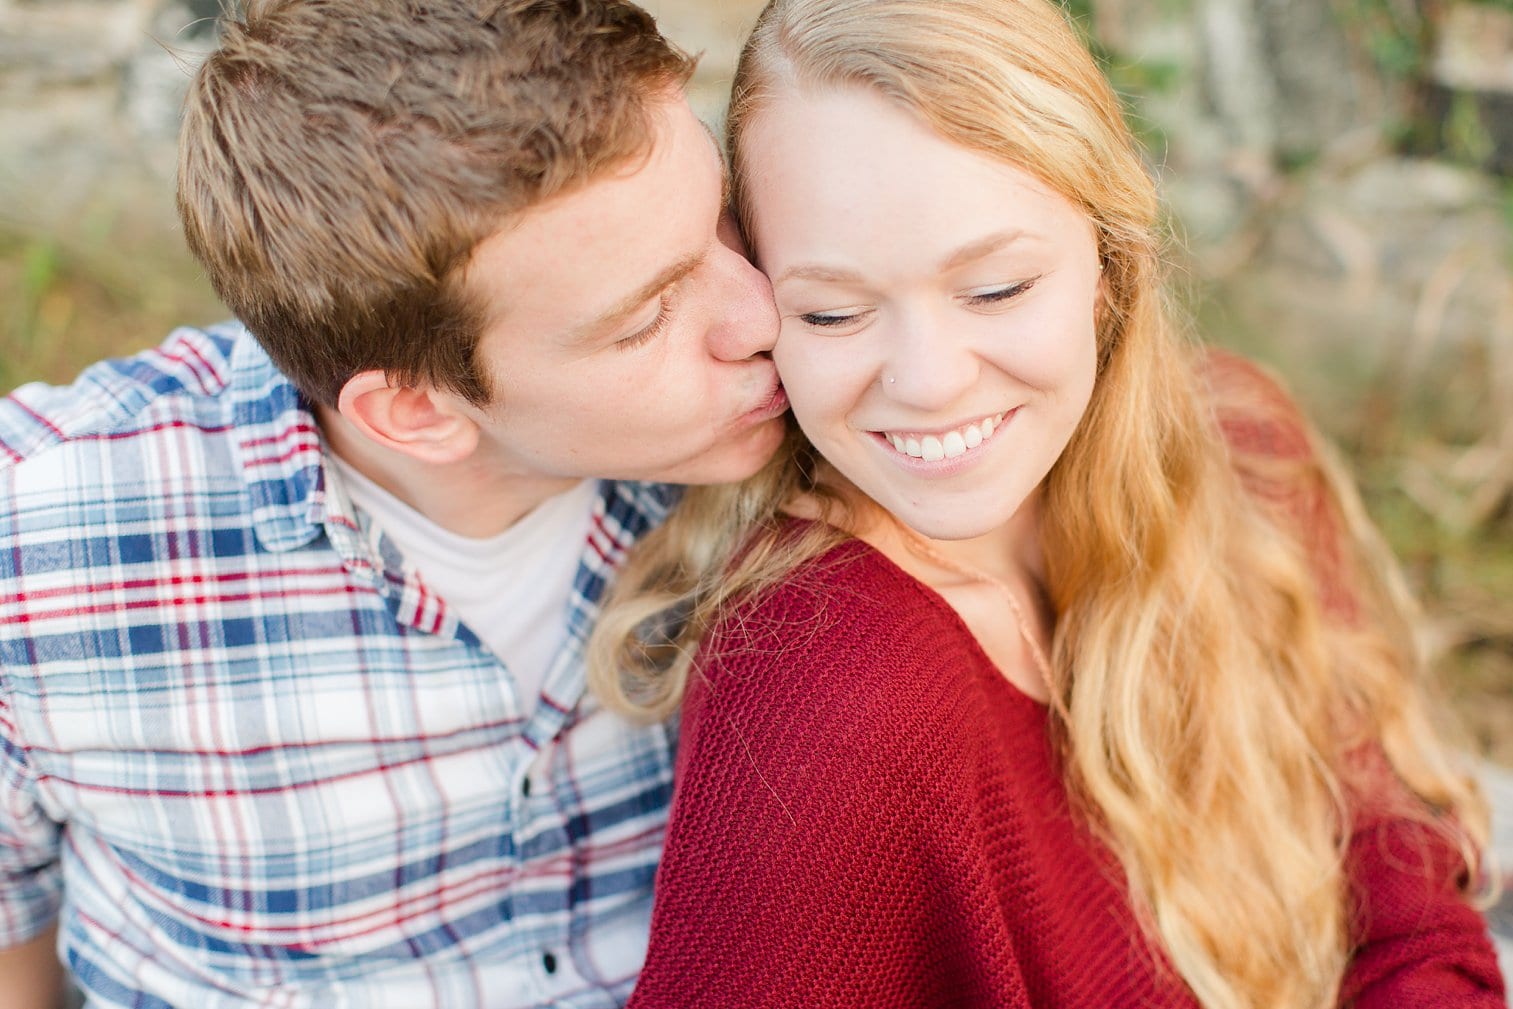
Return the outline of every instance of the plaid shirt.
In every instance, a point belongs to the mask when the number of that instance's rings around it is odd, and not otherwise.
[[[25,386],[0,405],[0,946],[29,939],[59,914],[67,959],[93,1007],[586,1007],[623,1003],[640,964],[672,776],[669,730],[634,728],[585,702],[581,649],[609,570],[669,505],[666,488],[605,483],[583,550],[559,654],[534,707],[516,695],[510,675],[326,477],[318,428],[297,394],[239,325],[179,331],[155,351],[91,367],[71,388]]]

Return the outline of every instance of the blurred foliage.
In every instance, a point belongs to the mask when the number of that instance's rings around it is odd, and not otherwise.
[[[67,238],[0,226],[0,304],[7,307],[0,315],[0,391],[34,379],[65,383],[84,365],[96,359],[125,353],[156,343],[175,325],[187,322],[211,322],[225,314],[182,250],[166,241],[132,240],[106,233]]]
[[[1346,0],[1339,8],[1346,26],[1360,41],[1382,72],[1400,81],[1414,81],[1422,75],[1429,57],[1432,25],[1421,4],[1415,0]]]
[[[1175,60],[1133,59],[1129,55],[1111,50],[1097,34],[1097,0],[1063,0],[1063,6],[1108,77],[1123,106],[1126,122],[1137,137],[1143,149],[1161,160],[1167,148],[1167,138],[1161,128],[1140,110],[1144,96],[1167,94],[1178,87],[1189,69]],[[1159,0],[1161,9],[1176,12],[1187,11],[1192,0]]]
[[[1455,92],[1450,97],[1449,112],[1442,127],[1442,140],[1445,152],[1454,159],[1474,165],[1486,164],[1492,155],[1496,146],[1483,118],[1475,95],[1465,92]]]
[[[1369,510],[1401,561],[1430,618],[1431,638],[1446,649],[1440,659],[1441,680],[1465,726],[1481,749],[1506,766],[1513,766],[1513,735],[1509,731],[1509,713],[1513,706],[1513,638],[1509,635],[1504,614],[1513,593],[1513,538],[1507,534],[1506,515],[1497,524],[1456,530],[1446,526],[1403,490],[1400,465],[1389,457],[1366,465],[1356,462]],[[1488,630],[1502,625],[1501,633]]]

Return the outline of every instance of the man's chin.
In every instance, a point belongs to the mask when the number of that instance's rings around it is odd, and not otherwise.
[[[650,478],[657,482],[683,484],[694,486],[736,483],[755,475],[777,454],[784,441],[785,421],[782,415],[761,422],[718,444],[699,456],[668,471],[666,475]]]

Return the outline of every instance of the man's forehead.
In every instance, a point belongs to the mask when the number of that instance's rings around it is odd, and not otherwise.
[[[488,326],[519,323],[552,329],[573,343],[590,340],[698,266],[714,242],[717,223],[729,191],[728,174],[717,135],[679,96],[653,111],[656,124],[653,142],[644,157],[513,215],[476,248],[467,268],[467,283],[488,302]],[[547,323],[548,310],[566,326]]]
[[[725,149],[715,129],[706,121],[699,119],[700,123],[713,148],[715,155],[719,160],[722,180],[721,203],[722,213],[728,206],[730,201],[731,187],[731,180],[729,166],[725,156]]]

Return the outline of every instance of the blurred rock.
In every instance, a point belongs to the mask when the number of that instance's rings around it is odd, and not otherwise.
[[[1341,436],[1369,438],[1370,413],[1361,413],[1361,398],[1383,387],[1435,399],[1444,418],[1476,405],[1445,400],[1447,384],[1469,362],[1498,360],[1513,313],[1513,247],[1499,185],[1482,172],[1440,161],[1384,157],[1343,173],[1312,172],[1294,181],[1260,216],[1264,223],[1251,254],[1212,278],[1211,297],[1226,308],[1225,327],[1275,360],[1287,361],[1305,400],[1317,406],[1325,425]],[[1482,397],[1489,377],[1461,374],[1454,382]],[[1474,430],[1492,422],[1486,416],[1466,422]]]
[[[696,111],[705,122],[718,129],[722,123],[733,74],[741,46],[758,14],[765,4],[765,0],[726,0],[719,2],[704,0],[646,0],[642,5],[655,16],[664,33],[689,52],[700,56],[699,66],[690,88],[690,97]]]
[[[1433,149],[1506,176],[1513,176],[1513,10],[1491,5],[1461,2],[1450,6],[1441,20],[1424,95],[1424,118],[1434,127],[1426,132]]]
[[[1487,763],[1479,768],[1477,775],[1491,809],[1492,829],[1490,847],[1496,858],[1501,877],[1502,893],[1498,904],[1489,910],[1487,915],[1500,965],[1505,976],[1513,979],[1513,771]]]
[[[1493,5],[1461,2],[1449,7],[1440,26],[1430,71],[1434,80],[1450,87],[1471,90],[1513,92],[1513,10]]]
[[[162,219],[165,231],[171,220],[173,149],[183,91],[192,65],[214,35],[204,16],[219,7],[215,0],[188,2],[164,0],[0,0],[0,132],[7,140],[0,148],[0,205],[12,223],[31,228],[60,227],[89,215],[131,214]]]
[[[0,167],[0,214],[29,229],[66,227],[83,215],[137,214],[161,219],[164,229],[172,228],[171,195],[180,104],[193,68],[214,43],[214,22],[221,0],[0,0]],[[699,0],[652,0],[647,5],[673,39],[691,52],[704,54],[690,93],[702,118],[719,125],[738,48],[762,4],[753,0],[710,3]]]
[[[1309,0],[1192,0],[1182,5],[1149,0],[1090,0],[1098,39],[1110,53],[1112,77],[1138,93],[1138,116],[1160,142],[1155,154],[1172,204],[1194,244],[1224,243],[1249,224],[1251,209],[1270,200],[1280,176],[1298,166],[1355,156],[1363,147],[1383,148],[1383,124],[1406,113],[1409,92],[1377,70],[1362,41],[1348,30],[1338,5]]]
[[[12,0],[0,4],[0,67],[5,68],[0,80],[0,92],[8,99],[49,86],[88,84],[108,79],[136,47],[136,40],[152,16],[154,4],[148,0],[122,0],[114,3],[88,2],[81,0],[43,3]]]

